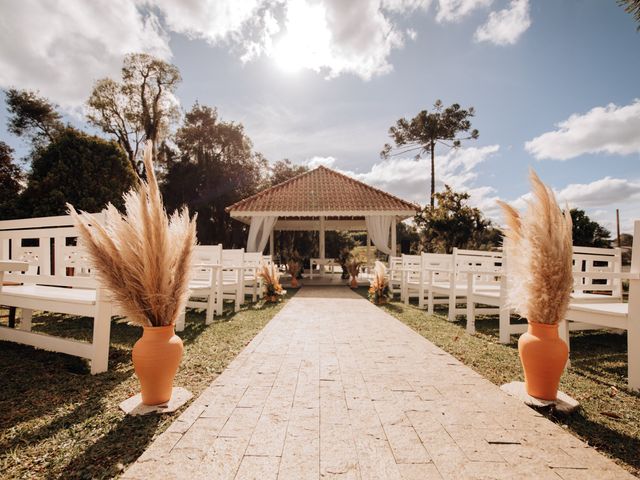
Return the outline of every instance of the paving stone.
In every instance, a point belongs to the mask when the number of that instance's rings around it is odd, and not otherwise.
[[[533,478],[542,480],[625,479],[634,477],[572,435],[500,389],[404,325],[346,288],[304,288],[291,300],[172,425],[150,445],[146,452],[124,473],[124,479],[245,479],[316,480],[321,478],[414,480],[505,479]]]

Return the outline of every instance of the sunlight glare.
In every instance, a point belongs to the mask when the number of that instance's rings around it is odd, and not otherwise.
[[[274,46],[273,57],[277,65],[285,72],[294,73],[304,68],[318,70],[330,56],[330,48],[331,38],[330,31],[327,25],[325,8],[321,3],[312,5],[303,0],[294,0],[288,6],[286,17],[286,32],[283,36]]]

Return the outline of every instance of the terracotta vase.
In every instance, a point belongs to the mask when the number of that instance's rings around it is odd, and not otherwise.
[[[297,288],[299,287],[299,283],[297,278],[295,277],[297,276],[292,276],[291,281],[291,287],[293,288]]]
[[[140,381],[141,387],[142,402],[146,405],[156,405],[168,402],[171,397],[174,379],[183,354],[183,342],[175,333],[173,325],[158,327],[145,327],[141,338],[135,343],[132,354],[134,369]]]
[[[525,387],[528,394],[534,397],[545,400],[556,400],[560,379],[565,367],[568,357],[568,345],[559,337],[557,324],[546,324],[531,322],[528,325],[528,331],[521,335],[518,342],[519,353],[525,376]]]
[[[352,289],[356,289],[358,286],[357,278],[354,276],[352,276],[351,279],[350,286]]]

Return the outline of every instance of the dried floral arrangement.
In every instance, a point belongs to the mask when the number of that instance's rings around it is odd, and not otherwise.
[[[292,259],[287,262],[287,271],[291,276],[293,278],[297,278],[301,270],[301,266],[302,266],[300,261],[293,259]]]
[[[389,280],[385,266],[381,261],[376,261],[374,268],[374,276],[370,283],[370,287],[368,291],[368,297],[372,302],[377,304],[386,303],[390,298],[390,293]]]
[[[363,263],[362,261],[355,257],[351,257],[346,261],[345,265],[348,272],[350,276],[354,278],[358,276],[360,272],[360,269]]]
[[[67,206],[79,231],[79,237],[86,248],[91,262],[96,269],[98,279],[107,287],[115,303],[132,324],[147,327],[172,325],[184,309],[189,295],[188,285],[191,271],[191,256],[196,240],[196,216],[190,219],[188,209],[184,208],[169,217],[163,205],[152,161],[152,147],[149,141],[144,150],[144,162],[148,180],[140,180],[137,186],[123,196],[125,204],[124,216],[111,204],[107,205],[104,225],[100,225],[92,215],[86,212],[77,212],[69,203]]]
[[[526,211],[522,215],[511,206],[503,202],[499,202],[505,214],[508,227],[505,233],[504,250],[506,259],[508,304],[530,322],[549,324],[556,324],[564,318],[569,302],[574,280],[572,270],[572,223],[569,209],[561,210],[551,189],[542,182],[532,169],[530,175],[533,198],[528,203]]]
[[[259,272],[259,276],[263,279],[265,296],[268,301],[278,301],[280,297],[286,294],[286,290],[283,289],[279,281],[280,273],[276,266],[274,264],[263,266]]]

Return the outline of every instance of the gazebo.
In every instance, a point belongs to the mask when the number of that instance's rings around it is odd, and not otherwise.
[[[325,231],[330,230],[353,231],[367,231],[367,248],[372,244],[379,250],[388,255],[397,255],[396,229],[398,222],[414,216],[420,209],[418,205],[411,203],[324,166],[320,166],[267,189],[227,207],[230,216],[250,226],[246,251],[251,252],[263,252],[269,241],[271,255],[274,255],[274,231],[319,231],[319,265],[326,259],[325,244]]]

